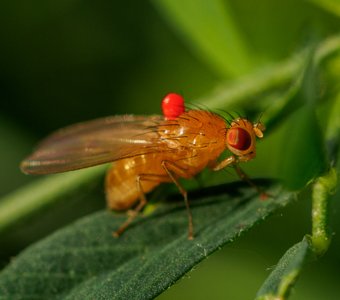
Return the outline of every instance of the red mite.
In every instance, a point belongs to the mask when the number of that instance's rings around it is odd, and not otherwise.
[[[184,100],[182,96],[174,93],[170,93],[163,98],[162,103],[162,108],[163,114],[166,120],[173,120],[175,119],[185,112]]]
[[[147,202],[145,195],[161,183],[166,182],[171,182],[175,183],[184,199],[188,214],[188,238],[193,240],[193,224],[186,191],[179,182],[179,178],[191,178],[208,166],[215,171],[220,170],[229,166],[233,166],[241,178],[250,181],[239,167],[237,163],[249,161],[255,157],[256,143],[256,137],[262,138],[265,127],[261,122],[253,123],[244,118],[238,118],[228,123],[224,118],[217,114],[206,110],[189,110],[185,111],[183,98],[179,94],[170,93],[162,101],[163,116],[135,116],[131,115],[107,117],[83,123],[76,124],[57,131],[45,139],[31,156],[22,162],[21,168],[24,173],[33,174],[48,174],[69,171],[112,162],[112,167],[108,170],[106,178],[106,198],[109,209],[121,211],[134,207],[133,213],[129,214],[128,218],[113,235],[118,236],[123,233],[130,223],[143,208]],[[231,152],[230,156],[218,162],[218,158],[226,149]]]

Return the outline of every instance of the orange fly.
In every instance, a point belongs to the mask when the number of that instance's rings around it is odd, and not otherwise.
[[[234,166],[240,177],[250,182],[246,176],[239,167],[237,163],[249,161],[255,157],[256,143],[256,138],[262,138],[265,127],[261,122],[253,123],[244,118],[240,117],[228,122],[218,114],[204,110],[185,110],[183,98],[179,94],[170,93],[162,101],[163,116],[135,116],[131,115],[107,117],[66,127],[54,133],[43,141],[32,155],[22,162],[21,168],[24,173],[33,174],[48,174],[69,171],[112,162],[112,166],[108,171],[106,177],[106,194],[107,204],[110,209],[120,211],[135,207],[129,217],[113,235],[120,236],[147,203],[145,195],[161,183],[166,182],[173,182],[178,188],[184,199],[188,214],[188,238],[193,240],[193,223],[186,191],[179,182],[179,178],[191,178],[208,166],[215,171],[220,170],[229,166]],[[218,158],[226,148],[232,154],[218,163]]]

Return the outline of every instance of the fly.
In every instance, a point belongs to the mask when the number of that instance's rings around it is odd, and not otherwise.
[[[161,183],[172,182],[177,186],[184,199],[188,215],[188,239],[194,239],[193,222],[186,191],[179,182],[179,178],[190,179],[203,170],[207,166],[216,171],[233,166],[240,177],[253,185],[238,164],[255,158],[256,152],[256,140],[263,137],[264,125],[260,122],[253,123],[245,118],[239,117],[228,123],[221,115],[205,110],[199,109],[185,110],[184,101],[181,95],[170,93],[162,101],[163,115],[143,116],[124,115],[107,117],[73,125],[57,131],[45,139],[32,154],[21,163],[21,170],[28,174],[49,174],[70,171],[107,163],[113,163],[105,178],[107,205],[109,209],[120,211],[127,210],[134,207],[126,221],[114,232],[115,237],[121,235],[147,203],[145,195]],[[231,155],[221,161],[217,160],[224,150],[229,150]]]

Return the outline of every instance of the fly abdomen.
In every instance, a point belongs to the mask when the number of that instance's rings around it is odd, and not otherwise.
[[[166,174],[161,165],[161,158],[154,154],[150,154],[148,155],[143,155],[121,160],[114,162],[112,166],[108,171],[106,177],[106,198],[108,207],[113,210],[126,210],[132,207],[139,199],[142,193],[147,193],[151,191],[165,179],[161,177],[166,175]],[[152,175],[147,180],[142,180],[145,174]],[[138,178],[141,178],[139,187]],[[157,175],[161,175],[158,179]]]

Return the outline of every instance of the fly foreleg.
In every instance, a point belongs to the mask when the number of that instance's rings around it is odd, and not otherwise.
[[[264,200],[268,198],[268,194],[265,192],[251,180],[247,174],[240,168],[238,164],[236,164],[233,166],[236,172],[241,179],[246,182],[255,189],[259,194],[261,199]]]
[[[218,163],[214,166],[212,168],[213,171],[218,171],[232,165],[236,163],[236,159],[235,156],[230,156]]]
[[[246,182],[251,186],[256,189],[256,190],[259,194],[261,199],[265,200],[268,196],[265,192],[261,191],[263,190],[257,186],[248,176],[241,168],[238,164],[239,161],[248,161],[249,159],[250,158],[246,157],[242,159],[238,159],[234,156],[231,156],[223,160],[213,167],[213,171],[218,171],[225,168],[229,166],[232,166],[235,170],[240,179]]]
[[[187,211],[188,215],[188,239],[191,240],[194,238],[193,231],[193,221],[192,214],[190,208],[186,190],[182,187],[180,183],[176,177],[176,175],[180,177],[187,177],[187,172],[182,168],[178,167],[174,162],[166,160],[162,161],[162,166],[167,173],[170,178],[175,184],[182,195],[183,196]]]

